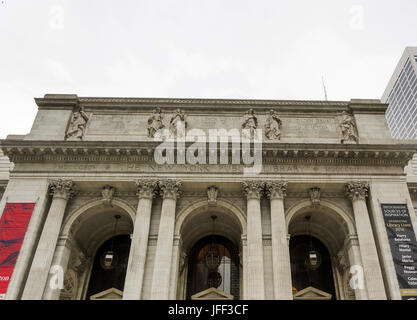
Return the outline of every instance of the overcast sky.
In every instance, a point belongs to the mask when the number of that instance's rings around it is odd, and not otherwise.
[[[37,109],[33,97],[42,97],[46,93],[64,93],[91,96],[272,99],[293,99],[324,100],[323,75],[329,100],[349,100],[353,98],[380,98],[405,47],[417,45],[417,0],[377,1],[317,0],[313,1],[243,0],[148,0],[127,1],[89,0],[48,1],[44,0],[0,0],[0,139],[9,134],[25,134],[30,131]]]

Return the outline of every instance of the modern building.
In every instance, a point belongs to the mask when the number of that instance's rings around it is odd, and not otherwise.
[[[386,115],[387,121],[393,137],[399,139],[417,139],[417,47],[406,47],[385,90],[381,99],[382,102],[389,104]],[[408,179],[409,188],[417,191],[417,152],[405,169]],[[417,211],[417,206],[414,207]]]
[[[404,169],[415,152],[416,140],[397,140],[392,138],[385,117],[387,106],[378,100],[309,101],[199,99],[103,98],[79,97],[75,95],[46,95],[36,99],[38,113],[29,135],[0,140],[0,148],[14,165],[0,204],[0,244],[0,293],[7,299],[95,299],[296,299],[338,299],[342,300],[389,299],[409,299],[417,297],[417,283],[412,280],[417,272],[416,241],[417,217]],[[263,142],[253,145],[250,153],[244,143],[232,144],[235,137]],[[198,139],[211,136],[212,129],[224,129],[214,144]],[[229,135],[234,137],[225,145],[218,142]],[[1,232],[7,222],[8,233]]]
[[[401,139],[417,139],[417,47],[407,47],[404,52],[386,88],[381,100],[384,103],[390,104],[386,114],[388,125],[394,138]]]

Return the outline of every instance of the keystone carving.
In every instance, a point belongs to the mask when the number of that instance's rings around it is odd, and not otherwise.
[[[208,203],[209,206],[215,206],[217,201],[218,191],[219,191],[217,187],[213,186],[212,186],[207,189]]]
[[[318,187],[314,187],[310,189],[310,198],[313,206],[319,205],[320,203],[320,188]]]
[[[109,185],[107,185],[103,187],[102,192],[102,197],[103,203],[107,206],[111,206],[112,201],[115,193],[115,188]]]

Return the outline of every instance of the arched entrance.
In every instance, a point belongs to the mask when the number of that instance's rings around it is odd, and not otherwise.
[[[110,205],[98,199],[88,202],[69,215],[64,224],[62,235],[66,240],[65,246],[70,248],[69,257],[64,282],[72,285],[65,286],[60,295],[60,299],[81,300],[88,300],[98,294],[102,300],[107,297],[99,295],[105,292],[114,299],[122,296],[130,245],[130,236],[133,232],[133,220],[135,216],[135,210],[126,202],[115,197]],[[115,267],[108,270],[104,270],[100,261],[105,251],[110,249],[112,245],[117,258],[117,263]],[[116,227],[115,220],[115,215],[120,217]]]
[[[308,235],[298,235],[290,239],[290,244],[291,278],[292,276],[293,293],[295,294],[306,288],[311,287],[318,289],[331,295],[331,299],[335,300],[335,288],[333,279],[331,259],[329,252],[324,244],[316,238]]]
[[[95,256],[87,292],[87,297],[89,298],[107,290],[113,288],[123,292],[131,242],[130,235],[118,235],[104,242],[98,250]],[[106,256],[110,251],[113,252],[112,261],[107,264],[110,266],[106,266]]]
[[[192,296],[209,288],[214,287],[219,290],[234,297],[234,299],[239,299],[239,284],[240,280],[239,271],[239,248],[226,238],[221,236],[209,236],[203,238],[196,243],[191,250],[188,262],[188,267],[187,290],[186,298],[190,300]],[[213,272],[207,267],[206,258],[213,248],[219,255],[220,264],[216,270],[218,278],[213,281]],[[214,286],[212,282],[217,282]]]
[[[355,293],[349,285],[350,272],[349,274],[350,263],[349,254],[346,244],[349,237],[356,234],[352,217],[332,201],[321,200],[319,204],[312,205],[311,200],[303,200],[290,207],[286,216],[288,231],[290,235],[290,255],[294,300],[302,295],[309,296],[314,299],[316,294],[318,299],[335,299],[340,300],[355,299]],[[311,260],[314,264],[314,259],[318,259],[319,267],[311,266]],[[310,256],[311,250],[313,254]]]
[[[205,291],[209,286],[208,281],[209,275],[209,271],[204,262],[205,257],[211,246],[214,245],[219,253],[221,261],[218,271],[222,279],[221,283],[217,288],[216,293],[235,299],[242,297],[242,279],[243,273],[241,261],[242,245],[242,235],[246,230],[246,222],[243,214],[239,209],[228,202],[223,200],[217,200],[216,205],[208,205],[207,201],[200,201],[192,204],[177,215],[176,228],[176,236],[181,239],[181,244],[179,248],[179,269],[176,294],[176,299],[191,299],[191,297]],[[215,232],[213,237],[213,216],[217,216],[215,223]]]

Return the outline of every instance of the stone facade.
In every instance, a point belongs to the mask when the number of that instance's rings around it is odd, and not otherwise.
[[[293,292],[289,243],[293,237],[309,234],[320,240],[328,248],[336,299],[397,299],[401,298],[380,206],[381,202],[407,204],[416,232],[416,184],[408,183],[403,169],[416,151],[416,142],[392,140],[385,118],[386,105],[376,100],[353,100],[345,102],[250,100],[107,98],[82,98],[75,95],[47,95],[36,100],[39,110],[30,133],[23,137],[0,140],[0,148],[15,165],[0,204],[0,213],[8,202],[32,202],[36,203],[5,299],[89,299],[88,290],[96,254],[103,243],[115,234],[112,217],[117,214],[121,216],[115,235],[131,234],[131,242],[124,287],[116,296],[125,299],[186,299],[189,255],[196,242],[213,233],[210,215],[216,214],[216,235],[227,238],[237,249],[239,278],[232,284],[239,287],[241,299],[293,299]],[[161,142],[155,141],[156,132],[163,128],[176,133],[178,118],[185,121],[184,134],[196,129],[196,136],[209,133],[210,129],[249,129],[251,139],[256,135],[256,129],[262,129],[262,168],[259,174],[247,177],[244,173],[245,163],[223,164],[156,164],[153,154]],[[349,285],[350,266],[363,267],[365,287],[352,289]],[[51,267],[58,267],[64,272],[64,287],[51,288]],[[307,292],[323,292],[313,288]]]

